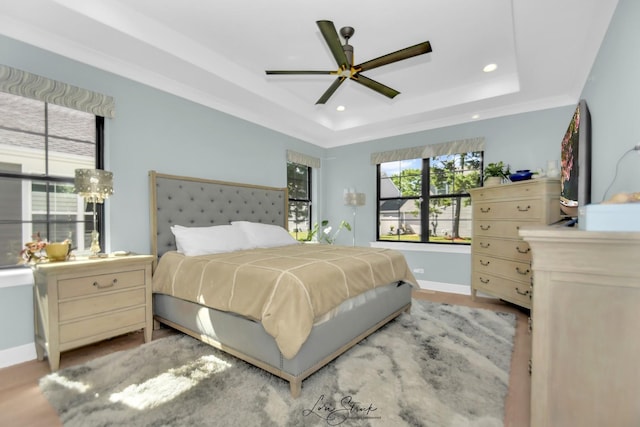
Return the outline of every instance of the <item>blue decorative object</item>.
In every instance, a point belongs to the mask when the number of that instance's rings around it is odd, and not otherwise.
[[[530,170],[519,170],[514,173],[509,175],[509,179],[514,182],[519,181],[531,179],[531,178],[533,174]]]

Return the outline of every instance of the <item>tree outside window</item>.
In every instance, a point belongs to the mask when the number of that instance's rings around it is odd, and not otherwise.
[[[439,156],[433,158],[402,160],[378,164],[378,240],[432,243],[467,244],[471,243],[471,214],[469,190],[481,184],[482,151]]]

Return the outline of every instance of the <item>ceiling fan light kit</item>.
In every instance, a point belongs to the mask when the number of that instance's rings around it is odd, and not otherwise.
[[[353,27],[344,27],[340,29],[340,34],[345,40],[345,45],[342,44],[333,22],[325,20],[316,21],[320,31],[337,63],[339,69],[328,71],[306,70],[266,70],[266,75],[337,75],[336,79],[315,104],[325,104],[342,83],[348,78],[392,99],[400,92],[361,74],[361,72],[366,71],[385,65],[432,52],[431,43],[427,41],[396,51],[357,65],[353,65],[353,47],[348,43],[355,31]]]

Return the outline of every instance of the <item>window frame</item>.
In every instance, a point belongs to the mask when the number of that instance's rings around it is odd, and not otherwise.
[[[45,220],[34,220],[34,212],[32,208],[29,213],[30,219],[26,220],[22,218],[18,220],[10,219],[0,219],[0,224],[6,225],[45,224],[46,238],[50,237],[55,224],[76,224],[82,222],[86,223],[85,230],[93,229],[93,218],[88,219],[86,214],[82,220],[55,220],[49,198],[52,190],[50,186],[57,183],[74,185],[75,176],[67,177],[50,174],[49,141],[49,102],[41,100],[35,100],[43,103],[43,110],[44,130],[42,134],[43,142],[44,174],[12,172],[0,170],[0,179],[16,180],[22,183],[23,189],[26,183],[32,195],[34,185],[42,184],[45,188],[46,205]],[[94,169],[104,169],[104,150],[105,141],[104,137],[105,117],[83,111],[94,116],[95,120],[95,136]],[[101,247],[105,247],[105,228],[104,219],[105,215],[104,204],[96,204],[96,227],[99,233],[99,239]],[[19,264],[0,264],[0,270],[23,267]],[[25,131],[20,129],[2,126],[2,128],[11,131]],[[93,211],[93,206],[89,204],[85,207],[85,212]],[[68,109],[73,110],[73,108],[61,106]],[[25,97],[13,94],[13,96]],[[15,253],[17,259],[19,254]]]
[[[403,160],[393,160],[376,164],[376,242],[396,244],[400,243],[413,244],[423,244],[457,246],[470,246],[472,242],[470,234],[468,241],[456,241],[431,240],[431,234],[429,208],[431,200],[435,199],[460,198],[460,203],[464,203],[463,200],[468,198],[470,206],[471,201],[469,192],[440,194],[434,195],[430,194],[432,186],[431,181],[431,160],[438,158],[449,156],[455,156],[472,153],[476,154],[479,160],[477,172],[479,174],[476,186],[471,188],[476,188],[482,186],[483,179],[484,153],[484,149],[459,153],[455,153],[447,155],[437,155],[429,157],[410,159],[404,160],[421,160],[421,187],[420,196],[409,196],[389,197],[381,198],[381,184],[383,177],[381,171],[381,165],[385,163],[390,163]],[[420,240],[416,241],[409,240],[381,238],[381,206],[384,201],[392,201],[395,200],[403,200],[402,204],[410,200],[420,200],[420,230],[421,228]]]
[[[312,181],[313,168],[310,166],[292,161],[287,161],[287,188],[289,189],[288,194],[288,210],[287,215],[289,219],[288,222],[289,232],[296,240],[303,241],[308,240],[308,236],[313,227],[313,216],[312,209],[313,205],[312,198],[312,187],[313,179]],[[292,191],[290,191],[289,166],[290,164],[299,167],[307,169],[307,198],[302,198],[292,197]],[[308,207],[307,209],[308,213],[308,229],[305,238],[299,238],[298,233],[300,233],[297,226],[300,222],[291,221],[291,210],[294,203],[301,203],[307,203]],[[293,231],[292,228],[296,228]]]

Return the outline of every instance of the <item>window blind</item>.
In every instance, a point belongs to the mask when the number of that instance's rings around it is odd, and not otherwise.
[[[301,153],[290,150],[287,150],[287,161],[304,165],[309,167],[316,168],[321,168],[321,163],[320,159]]]
[[[420,158],[427,158],[444,155],[464,153],[474,151],[484,151],[484,137],[479,137],[450,141],[441,143],[422,146],[399,149],[382,152],[371,153],[371,164],[375,165],[387,162]]]
[[[115,102],[112,97],[84,89],[4,65],[0,64],[0,91],[62,106],[104,117],[111,118],[115,117]]]

